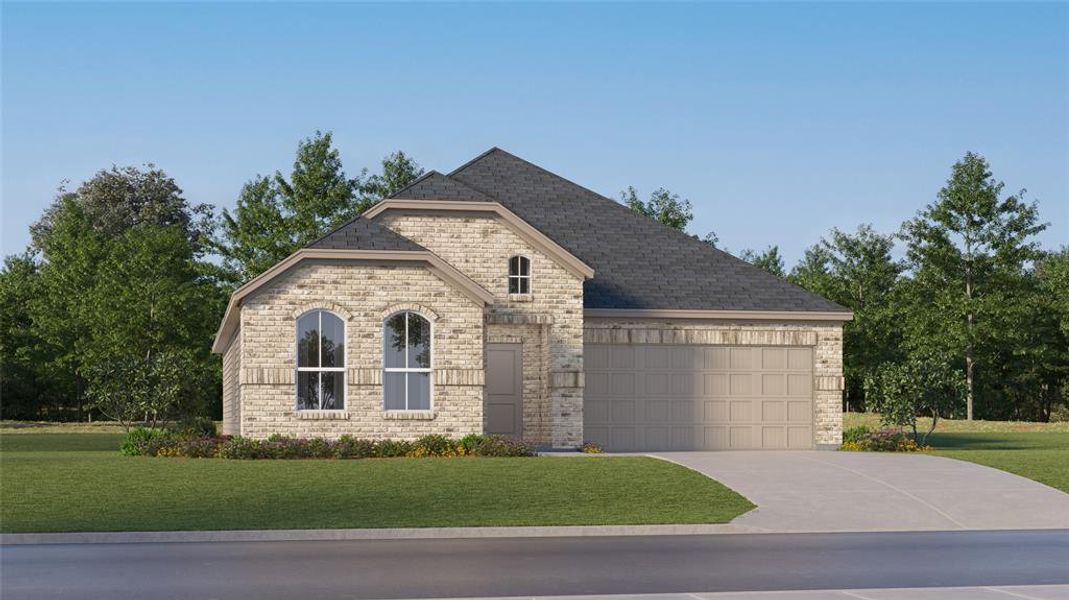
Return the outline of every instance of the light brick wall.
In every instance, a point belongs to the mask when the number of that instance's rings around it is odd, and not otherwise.
[[[524,344],[524,437],[532,443],[562,447],[575,446],[582,443],[583,298],[581,277],[572,274],[514,232],[496,216],[481,214],[451,214],[390,210],[375,218],[377,222],[426,247],[491,292],[497,298],[485,315],[494,338],[511,338]],[[525,297],[509,296],[508,291],[508,259],[518,253],[531,259],[531,293]],[[534,364],[541,354],[541,364]]]
[[[241,435],[261,438],[276,433],[306,437],[319,436],[334,438],[347,433],[358,437],[411,439],[431,432],[457,437],[482,431],[483,399],[483,308],[420,265],[395,265],[345,261],[303,262],[247,298],[241,309],[240,341]],[[295,410],[295,317],[316,307],[331,310],[343,318],[346,326],[346,395],[344,411],[319,413]],[[383,410],[382,371],[383,319],[399,309],[416,309],[432,321],[433,414],[389,414]]]
[[[223,401],[223,434],[234,435],[240,433],[240,418],[241,404],[239,383],[241,366],[240,362],[241,342],[240,335],[235,335],[224,352],[223,357],[222,379]]]
[[[712,323],[705,321],[663,321],[596,318],[587,320],[585,327],[585,339],[587,343],[607,343],[725,345],[798,346],[813,347],[814,419],[815,443],[820,446],[839,446],[842,438],[842,391],[843,387],[842,328],[840,324],[766,324]]]

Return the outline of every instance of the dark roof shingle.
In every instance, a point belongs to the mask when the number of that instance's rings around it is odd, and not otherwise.
[[[317,240],[307,245],[308,248],[331,249],[390,250],[413,251],[422,251],[426,249],[413,241],[371,220],[358,216]]]

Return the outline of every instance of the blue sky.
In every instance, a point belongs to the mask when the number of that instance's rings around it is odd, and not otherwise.
[[[955,161],[969,149],[984,154],[1010,190],[1026,187],[1051,227],[1041,238],[1048,247],[1069,242],[1069,4],[875,4],[605,4],[173,4],[5,4],[2,8],[2,253],[24,249],[27,231],[65,178],[75,185],[103,167],[154,162],[174,177],[191,201],[231,207],[244,180],[291,165],[296,141],[318,129],[333,131],[348,171],[375,165],[385,153],[402,148],[426,167],[447,171],[495,144],[610,197],[632,184],[644,195],[663,185],[695,204],[694,234],[715,230],[730,250],[779,244],[791,265],[830,228],[869,223],[889,232],[933,198]]]

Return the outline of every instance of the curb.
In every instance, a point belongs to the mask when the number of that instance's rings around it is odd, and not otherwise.
[[[277,541],[324,541],[513,538],[646,536],[657,535],[698,535],[764,533],[759,529],[729,524],[693,524],[687,525],[559,526],[420,528],[372,529],[320,529],[252,530],[115,532],[29,533],[14,533],[0,534],[0,545],[75,544],[178,543]]]

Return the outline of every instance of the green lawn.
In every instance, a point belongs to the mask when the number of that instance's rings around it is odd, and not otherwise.
[[[928,441],[937,455],[964,460],[996,468],[1026,477],[1069,493],[1069,433],[1057,432],[977,432],[971,433],[959,432],[937,433],[932,434]]]
[[[981,464],[1020,475],[1069,493],[1069,422],[1040,423],[1036,422],[940,420],[935,431],[928,440],[934,454]],[[873,428],[880,428],[879,415],[871,413],[845,413],[844,428],[864,425]],[[929,419],[921,419],[919,425],[928,428]]]
[[[116,451],[120,436],[114,433],[35,433],[0,428],[0,532],[417,527],[457,526],[724,523],[752,509],[753,505],[730,489],[686,468],[655,459],[634,457],[400,459],[272,461],[122,457]]]

